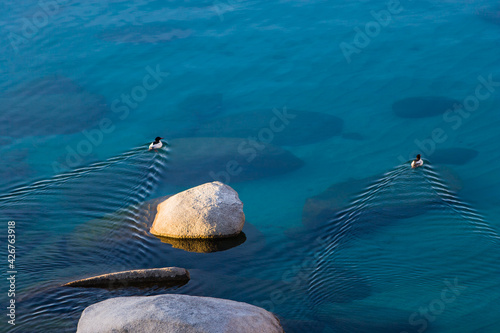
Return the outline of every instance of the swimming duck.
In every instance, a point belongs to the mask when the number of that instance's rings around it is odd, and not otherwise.
[[[419,167],[423,165],[423,159],[422,161],[421,156],[419,153],[416,157],[416,159],[412,161],[411,166],[411,168],[415,168]]]
[[[155,151],[163,146],[163,145],[161,141],[164,138],[158,137],[156,137],[154,142],[152,142],[149,146],[149,150],[155,149]]]

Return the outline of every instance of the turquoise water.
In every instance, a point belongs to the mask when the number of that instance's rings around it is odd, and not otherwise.
[[[60,2],[6,1],[1,6],[0,99],[0,209],[4,227],[1,248],[7,248],[7,221],[16,221],[16,326],[12,327],[3,314],[2,332],[74,332],[83,308],[107,298],[126,295],[151,295],[169,292],[227,298],[259,305],[277,314],[288,332],[499,332],[500,326],[499,236],[500,230],[498,146],[500,118],[500,8],[495,1],[404,1],[392,5],[377,1],[332,2],[318,1],[133,1]],[[172,247],[149,234],[150,213],[142,203],[212,180],[226,181],[240,194],[247,220],[244,244],[220,252],[195,253]],[[179,265],[190,270],[192,280],[183,287],[115,290],[73,289],[59,287],[70,280],[114,271]],[[147,152],[147,144],[160,135],[170,144],[158,153]],[[420,152],[425,160],[424,168],[410,170],[407,162]],[[0,294],[3,307],[9,303],[7,281]],[[7,277],[8,265],[5,259],[1,279]]]

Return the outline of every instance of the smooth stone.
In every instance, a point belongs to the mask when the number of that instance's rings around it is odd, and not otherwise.
[[[67,134],[75,133],[97,125],[107,114],[106,102],[102,97],[89,93],[68,78],[57,76],[48,77],[32,81],[0,96],[0,136],[17,138],[31,136],[44,135]]]
[[[394,103],[392,107],[396,115],[403,118],[421,118],[437,116],[442,114],[449,109],[454,110],[454,105],[460,105],[460,102],[456,100],[439,96],[424,96],[422,97],[412,97],[399,100]]]
[[[247,255],[262,249],[265,244],[265,236],[253,225],[246,220],[242,231],[238,236],[220,239],[182,239],[162,237],[158,237],[162,242],[170,244],[175,248],[181,249],[190,252],[207,253],[224,251],[244,244],[242,251]],[[157,206],[162,202],[172,196],[168,195],[149,200],[143,203],[139,207],[138,220],[140,220],[149,231],[154,221],[157,211]]]
[[[463,148],[448,148],[444,149],[437,149],[429,158],[432,163],[439,164],[444,164],[463,165],[467,163],[478,155],[478,151],[473,149]]]
[[[219,93],[212,94],[205,94],[193,95],[187,98],[181,102],[178,106],[180,111],[195,115],[199,118],[204,119],[215,116],[219,114],[224,111],[223,99],[223,95]]]
[[[184,239],[165,237],[157,237],[163,242],[172,245],[172,247],[183,250],[188,252],[203,253],[208,253],[224,251],[238,246],[242,244],[246,241],[246,235],[242,232],[234,237],[219,239]]]
[[[194,296],[168,294],[159,296],[139,297],[123,297],[113,298],[91,305],[84,310],[78,323],[77,333],[120,333],[130,332],[139,333],[143,332],[174,333],[180,332],[187,333],[252,333],[256,332],[265,333],[284,333],[279,321],[272,313],[261,308],[248,304],[229,300]]]
[[[173,195],[167,195],[157,198],[151,199],[145,202],[141,203],[139,207],[139,211],[138,215],[141,221],[143,221],[146,225],[148,229],[150,229],[153,223],[157,213],[157,209],[158,205],[166,200],[172,196]]]
[[[153,235],[172,238],[222,238],[235,236],[241,233],[245,220],[245,216],[243,210],[243,204],[239,198],[237,192],[229,186],[219,182],[213,182],[197,186],[172,196],[157,206],[158,212],[150,230]]]
[[[303,166],[304,162],[288,151],[276,146],[269,144],[253,143],[243,138],[182,138],[169,140],[170,150],[168,168],[164,177],[163,183],[184,186],[191,186],[216,180],[222,181],[227,184],[264,178],[279,175],[293,171]]]
[[[160,286],[177,286],[186,284],[190,279],[189,273],[185,268],[171,267],[166,267],[164,268],[133,270],[106,274],[74,281],[65,284],[62,286],[75,287],[98,288],[136,287],[157,285]]]
[[[340,134],[343,127],[343,120],[335,116],[324,113],[294,110],[289,110],[285,108],[280,110],[276,109],[272,110],[260,110],[233,114],[202,124],[195,132],[195,136],[202,137],[252,137],[260,142],[267,142],[277,145],[295,146],[309,144],[325,140],[329,138]]]

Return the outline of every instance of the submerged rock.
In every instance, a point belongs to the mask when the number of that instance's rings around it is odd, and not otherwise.
[[[429,158],[432,163],[441,164],[446,164],[463,165],[467,163],[478,155],[478,151],[472,149],[462,148],[448,148],[444,149],[437,149]]]
[[[412,97],[403,99],[395,102],[392,107],[396,115],[403,118],[421,118],[437,116],[445,113],[449,109],[454,110],[454,106],[461,105],[459,101],[445,97],[437,96],[424,96],[422,97]]]
[[[135,270],[126,271],[107,274],[97,276],[74,281],[65,284],[62,286],[75,287],[108,288],[129,287],[133,286],[137,287],[153,285],[166,286],[175,286],[182,285],[188,282],[190,278],[189,272],[185,268],[171,267],[165,267],[167,268],[162,268]]]
[[[477,12],[480,17],[485,20],[492,23],[500,25],[500,6],[496,5],[497,6],[484,6],[477,9]]]
[[[307,199],[303,208],[302,217],[303,224],[307,227],[313,228],[330,220],[335,217],[337,213],[346,208],[350,203],[354,195],[360,192],[372,182],[376,180],[375,176],[357,180],[353,179],[338,183],[332,185],[323,192],[317,195]]]
[[[222,299],[182,295],[160,295],[147,297],[123,297],[113,298],[91,305],[84,310],[79,321],[77,331],[79,333],[112,332],[117,333],[124,332],[157,332],[174,333],[178,332],[193,333],[230,333],[237,332],[242,333],[246,332],[251,333],[257,332],[266,333],[284,333],[279,321],[272,313],[260,308],[249,304]]]
[[[343,120],[335,116],[323,113],[284,109],[260,110],[233,114],[202,124],[195,132],[195,136],[202,137],[253,137],[253,140],[260,142],[266,142],[278,145],[296,146],[318,142],[340,134],[343,127]]]
[[[153,235],[172,238],[222,238],[236,236],[241,232],[245,221],[245,216],[243,212],[243,204],[240,200],[236,191],[227,185],[220,182],[211,182],[187,190],[177,194],[167,199],[157,206],[157,214],[150,231]]]
[[[223,95],[219,93],[215,93],[213,94],[205,94],[193,95],[187,98],[178,105],[180,111],[195,115],[199,118],[203,119],[213,117],[219,114],[224,111],[223,99]]]
[[[352,230],[367,233],[372,230],[388,223],[392,220],[403,219],[425,214],[428,210],[437,208],[441,203],[441,199],[425,187],[420,194],[417,188],[405,187],[403,183],[397,185],[381,184],[381,190],[377,193],[378,199],[369,196],[368,186],[373,185],[381,177],[373,176],[358,180],[351,180],[334,184],[323,192],[306,200],[303,210],[302,221],[306,227],[313,228],[327,224],[340,224],[344,221],[336,219],[338,213],[349,208],[356,195],[366,190],[368,194],[365,200],[370,201],[370,205],[356,211],[357,223],[352,226]],[[451,169],[441,166],[437,166],[432,168],[437,174],[439,178],[446,186],[448,191],[455,193],[462,189],[462,182],[456,173]],[[413,181],[408,178],[403,178],[403,181],[414,186],[424,186],[428,183],[423,179]],[[412,177],[411,173],[403,173],[399,177]],[[412,170],[408,166],[408,171]]]
[[[342,133],[342,138],[350,140],[360,141],[365,140],[365,137],[362,135],[358,133],[352,132],[348,132],[346,133]]]
[[[220,181],[226,184],[257,179],[286,173],[298,169],[303,165],[303,161],[288,151],[273,145],[253,142],[243,138],[181,138],[169,141],[170,149],[170,158],[164,181],[165,183],[183,186],[190,186],[212,181]]]
[[[19,138],[29,136],[63,134],[75,133],[97,125],[105,116],[107,112],[106,103],[104,99],[86,91],[71,80],[64,77],[48,77],[32,81],[12,91],[3,94],[0,98],[0,136]]]

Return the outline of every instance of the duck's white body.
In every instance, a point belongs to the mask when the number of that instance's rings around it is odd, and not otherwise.
[[[149,150],[156,149],[160,149],[163,145],[161,141],[160,141],[157,143],[154,142],[150,144],[149,149]]]
[[[416,168],[422,166],[423,164],[423,160],[421,159],[417,161],[412,161],[411,166],[412,168]]]

